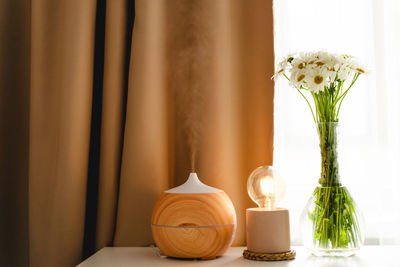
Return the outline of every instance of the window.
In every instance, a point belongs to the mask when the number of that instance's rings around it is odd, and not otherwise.
[[[396,80],[400,75],[400,0],[304,0],[300,1],[274,0],[275,36],[275,57],[277,62],[290,52],[316,50],[350,54],[358,57],[370,70],[369,74],[361,76],[344,101],[340,116],[341,131],[339,154],[340,169],[342,184],[347,187],[364,215],[366,224],[366,244],[400,244],[400,156],[400,83]],[[292,239],[294,244],[300,244],[299,219],[301,212],[317,183],[319,177],[320,163],[318,140],[314,123],[308,107],[298,92],[289,86],[286,80],[280,79],[276,81],[275,96],[275,134],[274,165],[286,180],[287,190],[284,206],[289,207],[291,219]]]

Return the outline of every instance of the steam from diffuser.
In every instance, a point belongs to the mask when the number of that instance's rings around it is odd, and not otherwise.
[[[203,116],[206,109],[204,105],[204,91],[207,90],[207,81],[210,77],[211,57],[208,52],[212,51],[209,40],[209,34],[212,29],[212,22],[204,20],[204,16],[208,16],[208,11],[203,1],[180,1],[175,11],[177,16],[172,19],[173,23],[170,24],[171,30],[172,45],[169,49],[170,60],[175,63],[175,67],[171,71],[171,85],[175,92],[175,107],[177,107],[177,123],[182,123],[184,132],[190,155],[191,172],[195,172],[196,166],[196,162],[203,133]]]

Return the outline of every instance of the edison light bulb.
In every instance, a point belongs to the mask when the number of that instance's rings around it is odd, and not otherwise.
[[[250,197],[260,208],[273,209],[275,206],[275,204],[282,200],[285,194],[286,188],[283,178],[270,166],[262,166],[255,169],[250,175],[248,179],[247,185],[248,193]]]

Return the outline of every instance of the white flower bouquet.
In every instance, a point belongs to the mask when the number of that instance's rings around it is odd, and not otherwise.
[[[337,145],[337,126],[339,119],[339,114],[342,102],[360,75],[366,72],[365,68],[360,65],[354,57],[347,55],[340,55],[323,52],[309,52],[290,55],[281,61],[274,77],[284,76],[306,101],[310,109],[319,134],[321,154],[321,176],[319,180],[320,186],[315,189],[312,197],[303,214],[303,240],[306,246],[318,255],[348,255],[359,248],[363,241],[363,235],[360,226],[358,210],[346,188],[341,186],[339,175]],[[304,94],[309,92],[311,102]],[[308,243],[306,235],[311,236],[311,241]]]
[[[295,87],[308,103],[314,119],[315,123],[324,122],[337,122],[341,104],[350,89],[356,81],[360,74],[366,73],[365,68],[361,66],[353,56],[347,55],[338,55],[321,51],[319,52],[303,52],[296,55],[290,55],[284,59],[279,63],[279,67],[274,76],[274,78],[278,77],[282,75],[289,80],[291,85]],[[302,90],[310,92],[314,100],[315,106],[315,113],[307,98],[302,94]]]

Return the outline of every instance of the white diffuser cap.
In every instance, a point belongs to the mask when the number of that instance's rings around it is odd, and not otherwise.
[[[192,193],[190,194],[197,193],[212,193],[223,192],[222,190],[208,186],[202,183],[199,179],[196,173],[190,173],[189,177],[185,183],[179,186],[165,191],[165,193]]]

